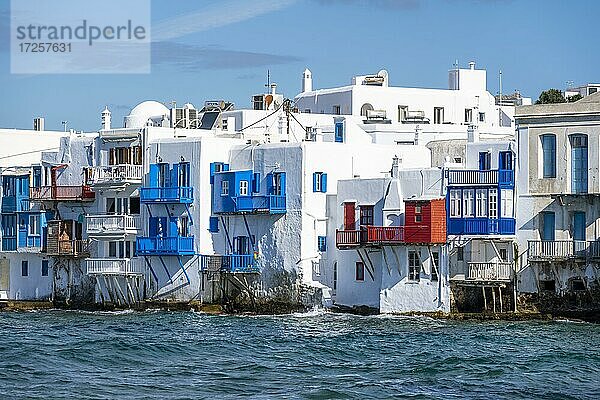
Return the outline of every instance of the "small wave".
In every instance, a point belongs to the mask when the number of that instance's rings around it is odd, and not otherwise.
[[[312,309],[307,311],[301,312],[297,312],[290,314],[292,317],[299,318],[309,318],[321,316],[327,314],[331,314],[331,312],[321,307],[315,307]]]

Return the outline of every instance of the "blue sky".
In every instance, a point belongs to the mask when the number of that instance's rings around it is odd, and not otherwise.
[[[488,90],[495,94],[498,89],[498,70],[503,70],[503,92],[519,89],[524,95],[536,98],[543,89],[554,87],[563,89],[568,80],[580,84],[600,81],[597,18],[600,13],[600,0],[286,0],[228,0],[222,1],[152,0],[153,36],[162,40],[153,44],[152,73],[136,75],[43,75],[27,76],[11,74],[8,46],[9,0],[0,0],[0,85],[2,96],[0,111],[0,128],[30,128],[34,116],[45,115],[47,129],[62,129],[61,120],[68,120],[70,128],[81,130],[99,129],[101,111],[107,104],[113,113],[114,125],[120,126],[124,115],[139,102],[150,99],[168,103],[174,100],[179,104],[191,102],[200,107],[205,100],[222,99],[233,101],[238,108],[249,107],[250,95],[263,91],[268,69],[280,92],[291,98],[300,90],[302,72],[306,66],[313,71],[314,87],[321,88],[348,84],[353,75],[376,72],[384,67],[390,72],[391,85],[446,88],[448,70],[457,59],[463,67],[471,60],[488,71]]]

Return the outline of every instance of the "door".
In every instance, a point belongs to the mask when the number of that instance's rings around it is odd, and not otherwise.
[[[547,241],[555,241],[555,212],[543,212],[543,221],[542,240]]]
[[[573,230],[574,250],[575,254],[580,256],[585,254],[586,224],[585,212],[578,211],[573,213]]]
[[[513,169],[512,164],[513,166],[512,159],[512,152],[510,151],[503,151],[499,153],[499,169],[502,170],[511,170]]]
[[[489,152],[480,152],[479,155],[479,170],[490,170],[491,168],[491,157]]]
[[[587,139],[587,135],[571,135],[570,139],[571,143],[571,170],[572,192],[575,193],[587,193],[588,187],[587,177],[588,173],[588,162]]]
[[[21,248],[27,247],[27,227],[28,229],[27,222],[27,216],[23,214],[19,214],[19,220],[18,243],[18,247]]]
[[[344,203],[344,230],[355,230],[355,203],[351,202],[348,202]]]

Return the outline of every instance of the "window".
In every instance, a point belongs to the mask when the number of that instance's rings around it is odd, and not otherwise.
[[[457,261],[464,261],[464,248],[462,247],[458,247],[457,250]]]
[[[22,260],[22,275],[23,277],[27,277],[28,275],[28,261],[24,260],[23,262]]]
[[[408,106],[399,105],[398,108],[398,122],[400,122],[402,123],[406,121],[408,116]]]
[[[341,113],[341,106],[339,105],[334,105],[332,108],[332,113],[335,115],[340,115]]]
[[[497,218],[497,205],[498,207],[497,201],[498,203],[497,194],[497,189],[490,189],[489,192],[489,217],[492,218]]]
[[[461,193],[460,189],[451,189],[450,192],[450,216],[453,217],[460,217],[461,215]]]
[[[42,180],[41,176],[42,172],[41,170],[41,166],[34,166],[33,169],[33,177],[32,186],[35,187],[40,187],[41,185]]]
[[[479,112],[479,122],[485,122],[485,113],[483,112]]]
[[[248,236],[238,236],[234,238],[234,254],[242,255],[246,255],[251,254],[251,250],[252,250],[251,246],[250,239]]]
[[[221,182],[221,196],[228,196],[229,194],[229,181],[225,180]]]
[[[458,164],[462,163],[462,158],[460,157],[455,157],[454,159],[454,163],[460,163]]]
[[[29,235],[40,235],[40,216],[38,215],[30,215],[29,218]]]
[[[178,185],[180,187],[189,187],[190,185],[190,164],[186,162],[184,162],[179,164],[179,168]]]
[[[431,281],[438,281],[439,279],[439,252],[435,251],[436,252],[432,252],[432,256],[431,275]]]
[[[512,155],[513,155],[511,151],[503,151],[499,153],[499,169],[502,170],[512,170],[513,168]]]
[[[273,186],[272,193],[273,195],[282,196],[285,194],[285,172],[277,172],[273,173]]]
[[[49,274],[49,261],[47,260],[42,260],[41,267],[41,275],[44,276],[48,276]]]
[[[325,193],[327,190],[327,174],[322,172],[315,172],[313,175],[313,192],[321,192]]]
[[[138,197],[130,197],[130,214],[135,215],[139,215],[140,213],[140,198]]]
[[[541,292],[542,291],[546,291],[555,292],[556,290],[556,284],[555,280],[540,280],[539,283]]]
[[[541,140],[542,152],[543,178],[556,178],[556,136],[552,134],[546,134],[540,136]]]
[[[211,216],[209,219],[209,231],[213,233],[215,233],[219,232],[219,222],[218,217],[214,216]]]
[[[373,206],[361,205],[360,208],[360,225],[363,226],[370,226],[374,225],[374,208]]]
[[[318,251],[323,252],[324,252],[327,250],[326,241],[326,236],[318,236]]]
[[[415,222],[422,222],[422,206],[420,205],[416,205],[415,208]]]
[[[463,216],[466,217],[473,217],[474,213],[473,214],[474,193],[474,189],[467,189],[463,191]]]
[[[574,279],[570,281],[570,287],[571,291],[585,291],[586,289],[584,281],[581,279]]]
[[[358,281],[364,281],[365,275],[365,271],[364,264],[361,262],[356,262],[355,267],[355,280]]]
[[[501,189],[501,216],[507,218],[513,218],[513,189]]]
[[[368,111],[372,111],[374,110],[373,106],[369,103],[364,103],[361,108],[360,115],[364,117],[367,117]]]
[[[588,189],[588,139],[586,135],[580,134],[576,134],[574,135],[570,135],[571,151],[571,181],[572,191],[575,193],[587,193]]]
[[[247,196],[248,194],[248,181],[244,180],[243,180],[241,181],[240,182],[239,191],[239,195],[242,196]]]
[[[109,257],[116,257],[117,255],[117,242],[112,241],[108,243],[109,253]]]
[[[588,91],[588,95],[589,95],[593,94],[597,92],[597,88],[589,88]]]
[[[335,125],[334,130],[335,142],[339,143],[344,142],[344,126],[343,122],[336,122]]]
[[[472,123],[472,112],[473,110],[469,108],[470,109],[465,109],[465,110],[464,117],[465,115],[464,122],[467,123]]]
[[[106,198],[106,210],[107,214],[114,214],[116,210],[116,199],[114,198]]]
[[[487,217],[487,189],[477,189],[476,192],[476,216],[479,217]]]
[[[444,122],[444,108],[442,107],[434,107],[434,124],[443,124]]]
[[[408,277],[409,281],[419,282],[420,278],[421,266],[420,255],[418,251],[408,251]]]
[[[335,262],[333,266],[333,290],[335,291],[337,288],[337,262]]]

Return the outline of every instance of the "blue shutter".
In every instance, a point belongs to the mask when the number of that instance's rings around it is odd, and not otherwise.
[[[149,179],[148,186],[151,187],[158,187],[158,181],[159,165],[157,164],[150,164],[149,173]]]
[[[150,217],[149,220],[149,235],[150,237],[157,236],[158,232],[158,217]]]
[[[269,195],[273,194],[274,192],[274,180],[273,173],[268,173],[266,177],[266,194]]]
[[[176,217],[169,217],[169,223],[168,234],[164,236],[166,236],[173,237],[178,236],[178,226],[177,221],[178,223],[178,218]]]
[[[254,173],[253,175],[252,188],[252,192],[255,193],[259,193],[260,191],[260,173]]]
[[[340,143],[344,141],[344,126],[342,122],[339,122],[335,123],[335,142],[339,142]]]
[[[582,241],[586,240],[586,216],[585,212],[578,211],[573,213],[573,239],[578,241]]]
[[[170,187],[175,187],[179,186],[178,178],[179,176],[179,164],[173,164],[172,168],[170,172]]]
[[[321,178],[321,192],[323,192],[323,193],[327,192],[327,175],[326,173],[322,173]]]
[[[553,241],[555,240],[555,212],[543,212],[543,236],[542,240],[546,240]]]
[[[210,183],[211,185],[214,184],[214,176],[216,172],[216,167],[217,163],[216,162],[212,162],[211,164],[210,162]]]
[[[286,194],[286,174],[285,172],[281,172],[280,175],[281,194],[283,196],[287,195]]]
[[[318,251],[323,252],[325,252],[327,249],[326,240],[326,236],[318,236]]]
[[[222,167],[222,171],[228,171],[230,170],[229,165],[230,164],[223,164]]]
[[[319,188],[317,186],[317,174],[319,174],[315,172],[314,174],[313,172],[313,192],[318,192],[319,190]]]
[[[215,233],[219,232],[219,222],[218,217],[214,216],[211,216],[209,219],[209,231],[213,233]]]

